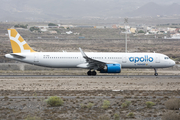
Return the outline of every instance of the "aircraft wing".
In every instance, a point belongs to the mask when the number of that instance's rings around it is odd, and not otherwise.
[[[84,59],[86,59],[86,62],[89,64],[82,64],[78,66],[81,66],[86,65],[87,68],[93,69],[97,69],[104,68],[105,65],[108,64],[112,64],[117,62],[113,62],[107,61],[109,62],[106,61],[96,60],[89,57],[85,54],[81,48],[79,48],[80,51]],[[85,66],[84,67],[85,69]]]

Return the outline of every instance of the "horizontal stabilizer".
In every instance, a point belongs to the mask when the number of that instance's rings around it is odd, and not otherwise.
[[[12,53],[13,54],[9,54],[16,58],[23,59],[27,57],[25,56],[16,54]]]

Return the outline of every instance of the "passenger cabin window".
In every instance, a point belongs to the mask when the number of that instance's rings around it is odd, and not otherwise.
[[[78,57],[43,57],[43,59],[78,59]]]

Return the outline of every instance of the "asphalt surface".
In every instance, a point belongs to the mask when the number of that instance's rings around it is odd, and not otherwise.
[[[57,97],[68,99],[78,99],[76,98],[83,99],[81,98],[90,99],[110,99],[113,97],[111,96],[59,96]],[[36,98],[41,99],[47,97],[52,97],[50,96],[0,96],[0,99],[3,99],[8,97],[10,99],[31,99]],[[136,98],[140,98],[144,97],[152,99],[154,96],[136,96]],[[114,98],[118,99],[121,98],[121,99],[125,97],[123,96],[115,96]],[[164,98],[164,96],[156,96],[156,98]],[[176,96],[175,98],[180,98],[180,96]]]
[[[48,77],[53,78],[63,78],[61,77],[66,78],[113,78],[111,77],[118,78],[158,78],[156,77],[161,78],[180,78],[180,75],[161,75],[157,76],[151,75],[98,75],[94,76],[80,75],[0,75],[0,78],[17,78],[15,77],[20,78],[26,77],[33,78],[50,78]]]

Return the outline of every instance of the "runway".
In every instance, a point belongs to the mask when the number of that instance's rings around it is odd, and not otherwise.
[[[0,75],[0,78],[22,78],[26,77],[31,78],[113,78],[111,77],[116,78],[180,78],[180,75],[161,75],[157,76],[151,75],[99,75],[95,76],[79,75]]]
[[[180,75],[161,75],[157,76],[151,75],[114,75],[110,74],[112,75],[99,75],[95,76],[79,75],[1,75],[0,78],[0,88],[3,90],[23,90],[27,91],[32,90],[179,90],[180,82]]]

